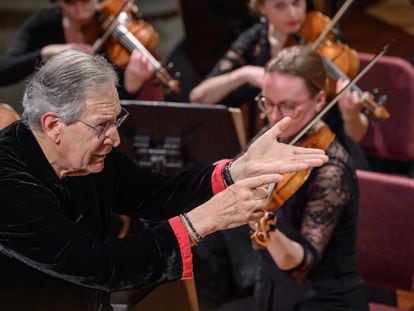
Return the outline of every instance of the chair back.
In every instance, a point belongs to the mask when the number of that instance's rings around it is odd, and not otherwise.
[[[414,113],[414,68],[410,63],[401,58],[389,56],[383,56],[367,73],[357,84],[362,89],[368,91],[378,88],[380,93],[387,95],[387,100],[386,107],[391,115],[389,119],[376,121],[371,122],[368,132],[360,144],[364,152],[368,155],[388,159],[409,162],[414,161],[414,123],[412,120]],[[359,53],[362,69],[372,59],[373,55],[365,53]]]
[[[382,287],[407,290],[414,290],[414,187],[414,179],[402,176],[357,170],[360,192],[360,215],[358,237],[357,241],[359,266],[360,272],[365,281],[370,284]]]

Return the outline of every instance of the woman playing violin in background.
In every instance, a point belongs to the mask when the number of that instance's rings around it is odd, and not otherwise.
[[[358,209],[358,189],[355,173],[348,153],[335,137],[326,150],[330,160],[320,168],[312,170],[311,174],[297,192],[280,207],[276,224],[277,229],[270,233],[270,243],[267,250],[261,251],[261,268],[255,292],[257,310],[368,310],[362,279],[358,275],[356,257],[356,244]],[[270,126],[285,116],[292,117],[292,123],[281,139],[289,141],[311,121],[326,104],[326,75],[321,57],[311,49],[295,46],[281,50],[267,65],[263,81],[262,95],[258,97],[258,105],[266,115]],[[322,121],[316,124],[315,129],[327,126]],[[352,100],[352,95],[347,91],[344,96]]]
[[[33,72],[37,66],[59,52],[69,49],[77,49],[90,54],[94,53],[90,42],[86,42],[83,28],[94,21],[98,8],[98,0],[59,0],[57,5],[46,7],[33,14],[24,24],[20,30],[15,41],[9,46],[7,52],[0,59],[0,85],[7,85],[12,84],[24,78]],[[153,65],[139,52],[135,50],[130,55],[129,62],[125,69],[120,72],[120,86],[119,90],[121,98],[134,98],[143,86],[145,82],[153,76]]]
[[[333,129],[323,121],[319,121],[310,132],[324,127],[330,134],[329,139],[323,138],[329,160],[321,167],[313,170],[296,186],[297,178],[288,187],[293,188],[293,196],[284,198],[280,205],[276,225],[278,229],[270,233],[270,244],[267,250],[254,251],[250,242],[248,226],[214,234],[195,250],[195,278],[201,309],[210,310],[212,306],[220,310],[276,310],[281,311],[304,310],[368,310],[363,283],[357,272],[356,247],[357,222],[359,206],[357,185],[354,166],[350,155],[341,143],[340,134],[333,133]],[[279,139],[289,142],[310,122],[327,103],[327,77],[321,56],[317,52],[303,46],[293,46],[282,50],[266,65],[262,91],[257,97],[257,103],[269,122],[256,136],[261,135],[279,120],[286,116],[291,117],[291,125]],[[342,94],[341,101],[355,104],[353,93],[347,90]]]
[[[260,90],[263,78],[265,64],[275,55],[287,45],[303,44],[304,39],[299,33],[307,18],[307,6],[305,0],[250,0],[250,8],[262,17],[262,21],[243,32],[213,69],[209,77],[190,92],[190,101],[197,103],[206,103],[210,104],[221,103],[231,106],[238,106],[245,101],[254,106],[254,98]],[[368,125],[367,117],[361,112],[361,105],[347,105],[344,101],[340,106],[346,132],[353,140],[358,141],[365,135]]]

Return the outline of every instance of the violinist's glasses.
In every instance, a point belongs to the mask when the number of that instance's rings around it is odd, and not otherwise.
[[[281,115],[286,116],[293,116],[297,108],[301,105],[313,99],[312,96],[306,99],[302,100],[291,100],[281,101],[277,103],[272,102],[266,97],[261,93],[260,93],[255,97],[255,101],[263,113],[269,114],[276,109]]]
[[[77,121],[82,123],[90,128],[95,130],[97,134],[97,138],[100,139],[105,136],[109,129],[114,125],[117,129],[122,124],[129,115],[129,112],[121,106],[121,112],[119,116],[117,118],[115,122],[107,122],[100,125],[95,126],[90,124],[89,123],[82,120],[77,120]]]

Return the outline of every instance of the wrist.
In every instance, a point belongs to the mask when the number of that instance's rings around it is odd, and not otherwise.
[[[240,159],[242,158],[238,158],[237,160],[232,161],[231,165],[229,168],[229,172],[234,183],[243,179],[243,175],[242,170],[241,172],[243,165],[239,162],[244,160]]]
[[[358,110],[345,110],[347,111],[342,111],[342,119],[345,121],[353,121],[359,119],[360,117],[361,112]]]
[[[223,168],[221,173],[222,179],[226,187],[228,187],[233,184],[234,184],[234,180],[233,180],[231,172],[231,168],[233,161],[229,161]]]
[[[196,246],[202,240],[202,236],[200,234],[195,228],[191,221],[186,213],[182,213],[184,214],[179,215],[181,223],[182,223],[185,228],[190,239],[191,246]]]
[[[203,238],[212,233],[218,230],[220,224],[215,223],[213,215],[207,206],[205,206],[209,203],[206,203],[194,209],[186,214],[194,228],[202,238]]]

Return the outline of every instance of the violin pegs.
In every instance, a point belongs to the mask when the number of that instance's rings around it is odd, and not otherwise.
[[[269,227],[269,231],[275,231],[277,227],[275,224],[270,224]]]
[[[275,219],[276,216],[274,212],[269,212],[267,217],[270,221],[271,220]]]
[[[387,100],[387,96],[384,94],[385,95],[381,95],[378,100],[378,102],[380,105],[384,105],[385,104]]]
[[[375,89],[372,89],[371,93],[375,98],[379,93],[379,89],[378,88],[374,88]]]

